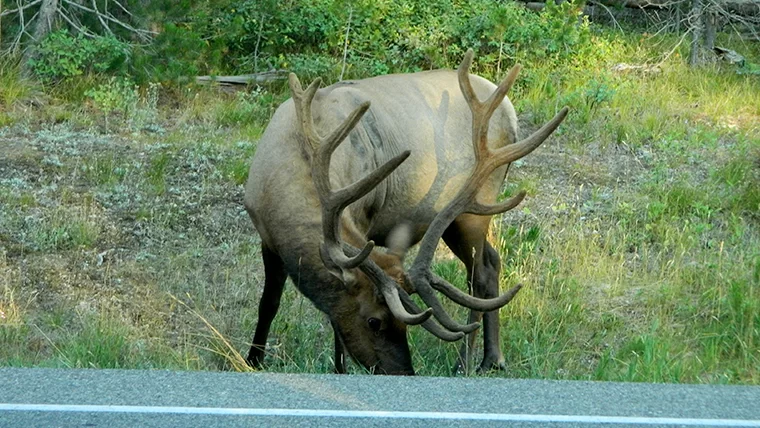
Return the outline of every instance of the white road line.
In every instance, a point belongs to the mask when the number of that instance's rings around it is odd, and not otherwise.
[[[645,417],[588,415],[559,415],[441,412],[377,411],[302,409],[231,408],[199,407],[124,406],[116,405],[85,405],[0,403],[0,411],[41,412],[129,413],[136,414],[185,414],[196,415],[294,417],[410,419],[481,421],[512,421],[546,423],[626,424],[653,425],[705,426],[760,427],[760,420]]]

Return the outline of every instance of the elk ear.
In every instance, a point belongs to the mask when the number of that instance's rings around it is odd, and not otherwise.
[[[396,256],[403,261],[406,252],[411,245],[412,237],[412,226],[408,223],[404,222],[396,226],[389,234],[386,241],[389,254]]]
[[[356,275],[348,269],[343,269],[334,262],[325,252],[324,248],[320,246],[320,255],[324,265],[328,272],[341,281],[349,290],[353,289],[357,282]]]
[[[398,259],[398,263],[393,267],[389,267],[389,272],[400,286],[409,294],[416,293],[410,279],[403,268],[403,260],[406,252],[412,244],[412,228],[411,224],[405,222],[396,226],[389,234],[386,240],[388,254]]]

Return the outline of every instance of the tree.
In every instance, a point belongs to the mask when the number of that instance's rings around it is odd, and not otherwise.
[[[85,0],[29,0],[17,2],[17,7],[13,9],[3,10],[0,2],[0,19],[7,17],[15,24],[9,31],[12,35],[12,40],[6,44],[4,52],[16,54],[23,51],[22,66],[25,74],[29,75],[28,63],[37,55],[37,46],[52,31],[58,28],[66,28],[73,33],[91,37],[99,37],[104,35],[118,37],[141,43],[148,43],[155,33],[130,24],[135,16],[118,0],[92,0],[86,7]]]
[[[647,21],[656,26],[658,31],[662,30],[682,32],[685,28],[683,40],[690,36],[690,51],[687,62],[693,66],[701,64],[710,56],[705,53],[714,51],[717,31],[722,28],[739,33],[745,38],[760,41],[760,0],[587,0],[584,12],[594,17],[599,7],[602,11],[599,18],[605,19],[611,16],[613,21],[619,18],[625,19],[631,16],[630,11],[637,11],[647,17]],[[529,8],[537,10],[544,8],[543,0],[521,0]]]
[[[743,31],[745,36],[751,39],[760,40],[758,33],[760,29],[760,1],[756,0],[737,1],[715,0],[691,0],[691,7],[687,28],[692,33],[689,60],[689,65],[694,66],[702,64],[708,56],[705,52],[712,53],[715,48],[716,33],[720,26],[726,26],[735,31],[739,32]]]

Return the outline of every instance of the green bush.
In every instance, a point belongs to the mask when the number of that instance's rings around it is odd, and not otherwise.
[[[107,82],[99,85],[86,91],[85,95],[91,99],[96,107],[104,114],[106,132],[109,132],[109,117],[115,112],[121,112],[126,117],[137,108],[139,97],[135,84],[130,79],[113,77]]]
[[[186,76],[193,76],[199,74],[219,74],[218,66],[223,49],[215,49],[212,43],[208,43],[202,39],[201,34],[192,25],[168,23],[150,46],[135,54],[133,72],[139,84],[151,81],[175,81]]]
[[[306,76],[320,76],[336,80],[342,68],[346,31],[349,25],[345,78],[357,78],[394,72],[409,72],[435,68],[456,67],[467,48],[476,50],[477,71],[491,78],[518,61],[529,67],[534,64],[564,64],[592,54],[588,21],[581,16],[581,3],[575,1],[558,5],[551,4],[538,14],[512,2],[445,0],[358,0],[347,7],[344,1],[324,0],[277,2],[270,0],[246,0],[241,1],[216,1],[197,6],[184,17],[166,25],[143,62],[149,67],[166,76],[205,74],[249,73],[274,68],[285,68]]]
[[[64,29],[51,33],[40,42],[35,56],[29,60],[29,66],[36,76],[45,82],[55,82],[63,79],[90,73],[97,73],[114,72],[125,64],[130,55],[130,49],[128,45],[112,37],[100,37],[88,38],[81,34],[74,36]]]

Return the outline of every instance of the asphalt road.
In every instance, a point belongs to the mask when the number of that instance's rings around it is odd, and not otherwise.
[[[760,387],[517,380],[494,378],[443,378],[249,373],[183,372],[133,370],[78,370],[1,368],[0,373],[0,427],[172,427],[257,426],[268,427],[323,426],[348,427],[401,426],[405,427],[524,426],[578,427],[583,426],[760,426]]]

